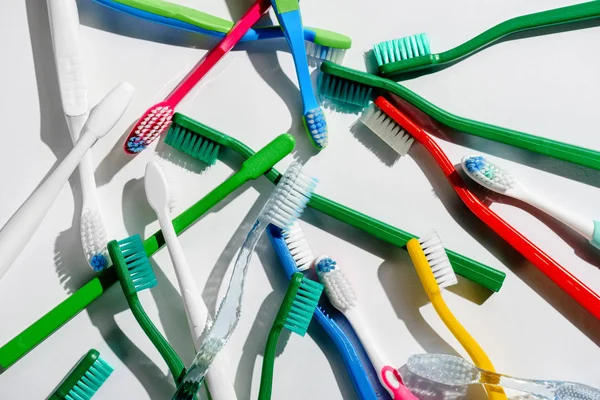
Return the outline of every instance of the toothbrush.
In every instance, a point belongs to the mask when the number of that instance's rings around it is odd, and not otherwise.
[[[366,123],[377,135],[379,131],[378,126],[386,131],[389,123],[394,122],[402,128],[402,133],[396,136],[400,140],[404,140],[401,136],[409,134],[422,144],[433,157],[457,194],[470,211],[514,248],[590,313],[600,320],[600,296],[529,240],[480,201],[468,188],[456,170],[453,164],[433,139],[417,124],[406,116],[383,97],[378,97],[375,101],[375,111],[365,113]]]
[[[457,278],[452,269],[440,238],[434,230],[420,239],[411,239],[407,244],[409,255],[414,265],[424,289],[436,312],[440,318],[466,351],[477,366],[494,371],[493,364],[483,349],[458,320],[448,307],[442,296],[441,289],[457,284]],[[485,386],[489,398],[498,400],[507,398],[501,388]]]
[[[280,335],[284,328],[289,330],[301,336],[305,335],[318,304],[318,302],[323,290],[323,285],[307,278],[299,272],[293,275],[291,279],[285,295],[272,326],[267,339],[263,360],[259,393],[258,400],[270,400],[272,393],[273,372],[277,346]]]
[[[315,261],[315,268],[320,281],[324,285],[327,296],[333,306],[341,312],[350,322],[366,351],[373,366],[377,372],[380,381],[394,400],[418,400],[403,383],[402,379],[396,369],[391,367],[391,363],[386,360],[376,343],[361,310],[359,301],[350,282],[334,260],[326,256],[320,256]]]
[[[299,3],[297,0],[270,0],[278,20],[282,28],[291,51],[295,66],[303,105],[303,122],[306,130],[314,145],[320,150],[326,147],[328,143],[328,137],[327,124],[323,112],[316,99],[312,86],[304,44],[303,29]]]
[[[107,134],[120,119],[131,100],[134,88],[126,83],[121,83],[110,91],[90,113],[89,117],[82,129],[82,134],[71,151],[45,180],[38,187],[8,221],[0,231],[0,277],[1,279],[24,248],[50,208],[62,188],[85,154],[94,144],[97,140]]]
[[[170,206],[172,199],[170,195],[167,179],[159,164],[153,161],[147,164],[145,176],[145,191],[149,203],[158,216],[160,227],[163,233],[176,274],[185,307],[189,325],[194,341],[195,350],[199,349],[201,345],[201,337],[205,328],[210,322],[210,317],[206,306],[194,282],[194,277],[190,268],[171,221]],[[224,352],[219,352],[207,374],[207,378],[211,397],[216,400],[233,400],[237,398],[235,391],[229,379],[229,369],[226,364],[226,358]]]
[[[99,4],[120,12],[170,27],[191,32],[222,38],[233,26],[232,22],[220,18],[189,7],[161,0],[94,0]],[[346,50],[351,47],[352,40],[347,36],[324,29],[305,27],[303,32],[307,55],[316,61],[328,60],[338,63],[342,63]],[[280,26],[261,26],[250,29],[239,41],[241,42],[279,38],[285,37]]]
[[[48,397],[48,400],[87,400],[92,398],[112,373],[114,369],[111,365],[102,358],[97,350],[91,349],[78,363],[61,383],[59,387]]]
[[[390,93],[400,97],[430,117],[450,128],[469,134],[512,146],[522,148],[540,154],[595,169],[600,171],[600,151],[593,150],[497,126],[455,115],[441,108],[421,97],[407,88],[388,79],[325,61],[320,68],[322,73],[318,81],[318,93],[321,99],[329,102],[338,110],[354,113],[361,113],[378,94]]]
[[[587,2],[516,17],[500,23],[468,41],[450,50],[437,54],[431,54],[426,34],[419,34],[395,40],[382,42],[373,46],[373,51],[379,67],[379,73],[384,76],[397,77],[399,74],[433,68],[451,64],[469,56],[479,50],[488,46],[506,36],[519,32],[537,29],[554,25],[572,23],[600,17],[600,4],[596,1]]]
[[[87,90],[85,83],[82,58],[80,53],[79,22],[76,0],[47,0],[50,24],[62,103],[73,144],[77,142],[81,131],[89,115],[88,109]],[[91,152],[87,152],[81,159],[79,166],[79,171],[83,201],[82,213],[80,220],[80,231],[83,250],[89,265],[93,270],[100,271],[107,267],[106,249],[107,235],[104,219],[97,194],[92,157]]]
[[[129,154],[135,154],[142,151],[168,129],[176,106],[212,68],[224,56],[236,45],[243,36],[261,17],[269,9],[270,5],[267,0],[257,0],[254,4],[250,7],[242,17],[231,29],[223,39],[200,60],[188,74],[167,97],[164,101],[156,104],[147,110],[132,128],[124,145],[125,152]]]
[[[578,383],[564,381],[542,380],[534,380],[514,377],[479,368],[459,357],[441,354],[419,354],[410,356],[407,362],[407,368],[412,373],[435,382],[446,385],[461,386],[483,383],[500,386],[532,394],[536,399],[559,400],[600,400],[600,389]]]
[[[595,248],[600,248],[600,222],[587,219],[565,208],[554,203],[550,200],[528,189],[509,172],[498,166],[482,156],[465,156],[462,160],[462,168],[469,177],[484,187],[497,193],[520,200],[537,208],[562,222],[587,239]]]
[[[181,400],[186,399],[192,399],[197,392],[200,384],[213,359],[226,343],[239,321],[244,284],[248,266],[258,240],[269,224],[273,223],[281,228],[288,227],[297,219],[304,209],[316,186],[316,180],[302,173],[302,165],[294,161],[281,179],[267,201],[249,232],[236,259],[227,292],[221,303],[213,324],[204,336],[202,346],[197,353],[192,365],[179,385],[173,399]]]

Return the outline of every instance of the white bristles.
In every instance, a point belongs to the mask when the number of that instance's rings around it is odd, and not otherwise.
[[[443,245],[436,231],[432,231],[420,238],[418,240],[424,252],[436,280],[440,288],[448,287],[457,283],[457,278],[453,270]]]
[[[348,279],[343,272],[331,258],[324,256],[320,256],[315,262],[318,277],[322,284],[330,302],[337,309],[341,311],[347,310],[356,306],[357,302],[357,298],[354,290]]]
[[[282,232],[282,235],[290,253],[294,260],[299,271],[304,271],[310,268],[311,265],[315,259],[315,257],[305,236],[298,222],[296,221],[287,229]]]
[[[375,104],[371,104],[363,113],[359,120],[372,131],[401,156],[406,155],[415,139],[391,118],[378,108]]]
[[[309,41],[305,41],[306,54],[309,58],[309,61],[318,61],[316,62],[311,62],[311,66],[317,65],[317,62],[324,61],[330,61],[338,64],[342,64],[345,54],[346,50],[342,49],[332,48],[327,46],[319,45]]]
[[[83,250],[88,263],[94,270],[99,271],[103,269],[107,266],[106,250],[107,238],[106,230],[102,215],[97,209],[85,208],[82,213],[80,224],[80,233]]]
[[[289,228],[296,220],[300,215],[306,206],[316,186],[317,180],[302,173],[302,165],[294,161],[290,166],[277,185],[260,214],[258,218],[265,222],[271,223],[282,229]]]
[[[484,187],[498,193],[503,193],[516,186],[517,182],[513,176],[507,171],[491,162],[483,156],[464,156],[462,160],[462,164],[463,169],[468,176]]]

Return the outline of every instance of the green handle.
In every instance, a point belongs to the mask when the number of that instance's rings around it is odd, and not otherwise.
[[[77,385],[79,381],[89,370],[91,366],[95,363],[99,356],[99,352],[92,348],[77,365],[72,370],[59,386],[47,400],[64,400],[72,389]]]
[[[267,340],[263,359],[260,386],[258,400],[267,400],[271,399],[274,368],[274,362],[276,357],[277,343],[287,318],[293,305],[296,296],[303,280],[303,273],[295,273],[291,278],[288,288],[270,331]]]
[[[600,17],[600,1],[591,1],[583,3],[521,16],[516,17],[503,22],[489,29],[457,47],[441,53],[412,58],[383,65],[379,69],[380,74],[388,76],[394,76],[404,73],[455,62],[508,35],[524,31],[555,25],[577,22],[589,19]]]
[[[600,152],[561,142],[465,118],[455,115],[440,108],[403,86],[390,80],[367,73],[351,69],[326,61],[321,64],[321,71],[354,82],[386,91],[395,94],[443,124],[459,131],[490,140],[525,149],[534,152],[594,169],[600,170]]]

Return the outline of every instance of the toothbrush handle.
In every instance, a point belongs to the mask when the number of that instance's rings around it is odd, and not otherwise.
[[[381,370],[380,375],[383,383],[393,397],[393,400],[419,400],[403,383],[402,377],[398,371],[394,367],[388,366],[384,366]],[[393,379],[388,378],[390,375],[394,377]]]
[[[212,68],[219,60],[237,44],[244,35],[261,17],[269,9],[270,5],[269,0],[257,0],[248,10],[244,15],[232,28],[222,40],[212,49],[205,56],[167,97],[166,100],[170,102],[173,107],[179,103],[192,89]]]
[[[26,245],[44,218],[55,199],[81,159],[98,138],[91,132],[86,132],[78,141],[73,149],[9,220],[0,231],[0,279],[5,274]]]

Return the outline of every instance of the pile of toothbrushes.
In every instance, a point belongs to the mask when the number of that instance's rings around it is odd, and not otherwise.
[[[444,299],[445,289],[459,283],[458,275],[493,292],[501,292],[507,274],[449,249],[435,230],[414,235],[318,194],[318,176],[309,175],[298,160],[292,161],[282,174],[274,166],[292,155],[297,140],[306,140],[326,154],[331,132],[324,108],[359,115],[356,122],[370,130],[401,158],[422,145],[467,210],[483,223],[489,236],[496,236],[519,253],[590,314],[600,321],[600,295],[551,255],[553,250],[533,241],[490,208],[473,184],[541,210],[582,236],[595,252],[600,246],[600,223],[535,191],[504,167],[502,161],[473,153],[454,161],[441,149],[431,131],[448,128],[540,155],[600,171],[600,151],[473,120],[449,112],[397,82],[402,78],[446,68],[512,34],[600,18],[600,2],[592,1],[512,18],[493,27],[451,50],[435,54],[425,33],[377,43],[367,55],[377,63],[377,75],[341,66],[351,41],[345,34],[304,26],[298,0],[255,0],[236,23],[185,6],[162,0],[93,0],[112,11],[184,31],[215,37],[218,41],[169,92],[168,96],[136,117],[117,149],[130,160],[141,152],[154,153],[146,166],[143,181],[145,197],[161,229],[145,238],[142,231],[122,239],[114,239],[97,188],[91,150],[122,119],[133,97],[134,88],[127,83],[117,84],[95,107],[89,106],[79,33],[80,25],[76,0],[46,0],[61,101],[73,147],[0,229],[0,280],[6,275],[26,246],[73,172],[79,167],[83,205],[78,221],[82,255],[95,274],[88,282],[0,348],[0,372],[8,369],[117,283],[128,309],[164,361],[173,382],[173,399],[199,399],[207,393],[214,400],[249,398],[237,388],[228,344],[244,312],[248,272],[261,237],[264,233],[289,284],[278,300],[278,310],[272,312],[269,331],[262,339],[262,368],[249,372],[260,377],[257,395],[260,400],[274,399],[273,382],[278,380],[277,357],[290,343],[282,339],[290,331],[302,337],[318,328],[333,344],[358,399],[419,399],[433,396],[415,381],[462,390],[471,385],[481,386],[485,397],[492,399],[523,398],[570,400],[600,400],[600,389],[569,381],[528,379],[497,372],[491,358],[469,330],[475,330]],[[399,359],[381,344],[383,332],[372,323],[359,279],[352,273],[361,266],[340,262],[335,248],[323,254],[316,251],[315,240],[303,233],[302,213],[310,208],[406,251],[423,293],[443,325],[471,360],[447,354],[416,354]],[[241,141],[176,111],[189,93],[241,42],[284,39],[294,63],[299,92],[298,109],[292,111],[301,116],[303,135],[296,139],[288,133],[271,135],[273,139],[255,152]],[[214,310],[206,303],[195,279],[194,268],[212,268],[205,259],[193,259],[181,236],[211,210],[263,175],[274,185],[260,211],[254,214],[227,277],[226,291]],[[196,163],[211,166],[222,160],[224,151],[234,153],[243,160],[235,172],[185,210],[175,214],[174,186],[161,153],[152,148],[160,140],[176,158],[184,155]],[[158,286],[157,269],[175,273],[188,326],[193,350],[181,355],[182,343],[170,343],[145,309],[143,292]],[[56,387],[49,399],[88,399],[101,392],[114,370],[108,357],[91,348]],[[271,11],[279,25],[260,26],[257,22]],[[170,262],[157,263],[153,256],[165,246]],[[316,83],[311,79],[311,66],[319,69]],[[225,219],[226,209],[214,216]]]

